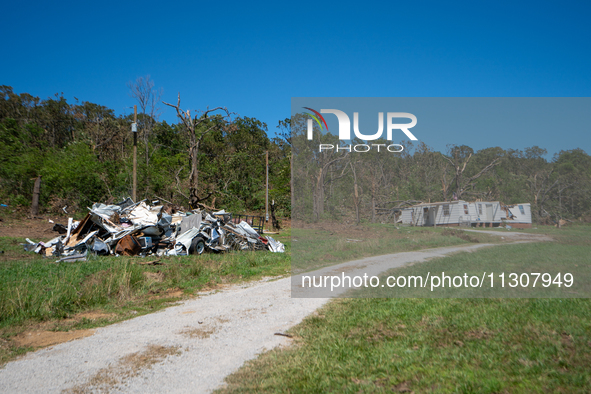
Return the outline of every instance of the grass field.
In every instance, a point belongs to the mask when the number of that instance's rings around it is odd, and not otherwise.
[[[0,250],[5,251],[0,258],[0,364],[32,349],[15,346],[11,340],[14,336],[27,330],[45,330],[60,331],[101,326],[158,310],[201,290],[215,289],[226,284],[272,276],[284,276],[290,274],[290,232],[288,230],[275,238],[286,244],[286,253],[254,252],[236,252],[224,254],[204,254],[200,256],[186,256],[157,258],[115,257],[90,257],[87,262],[55,263],[55,259],[43,258],[33,253],[25,253],[20,245],[25,239],[0,237]]]
[[[586,298],[591,297],[591,271],[589,263],[589,245],[579,245],[545,242],[502,245],[483,249],[472,253],[462,253],[388,271],[380,276],[380,283],[386,283],[388,277],[402,277],[403,287],[381,287],[361,289],[348,293],[346,297],[388,297],[421,298],[437,297],[444,298],[467,298],[471,297],[502,298],[512,297],[531,298]],[[425,280],[425,287],[415,287],[409,278],[429,278],[430,274],[430,280]],[[451,280],[442,281],[442,273],[449,278],[463,278],[459,286],[450,285]],[[469,278],[474,278],[474,284],[484,278],[483,287],[469,285]],[[437,286],[430,288],[433,283]]]
[[[226,379],[228,385],[219,392],[328,392],[351,393],[387,392],[486,393],[591,393],[591,302],[587,299],[547,299],[458,298],[436,299],[406,298],[356,298],[334,300],[289,331],[293,337],[292,346],[267,352]],[[501,258],[508,264],[521,264],[533,254],[534,260],[546,259],[550,262],[578,264],[588,270],[591,262],[591,226],[572,226],[560,230],[547,228],[538,231],[552,236],[557,241],[543,244],[504,245],[468,254],[460,254],[443,259],[465,265],[474,260],[489,264]],[[509,247],[501,256],[491,252]],[[419,269],[421,264],[401,269]]]
[[[293,273],[305,272],[347,261],[373,256],[447,246],[452,246],[473,243],[500,243],[505,242],[500,237],[476,233],[464,232],[460,229],[440,228],[428,228],[374,224],[344,227],[337,225],[326,224],[322,226],[307,228],[292,228],[292,269]]]

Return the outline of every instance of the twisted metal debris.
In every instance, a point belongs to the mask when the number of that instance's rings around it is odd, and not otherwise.
[[[24,249],[48,256],[61,257],[60,261],[73,261],[84,260],[87,254],[110,255],[169,256],[176,255],[201,254],[207,251],[214,252],[224,252],[232,250],[267,250],[281,253],[285,251],[284,245],[270,237],[262,237],[246,220],[235,224],[231,214],[224,211],[210,212],[199,210],[173,213],[163,205],[149,206],[143,201],[135,203],[129,198],[119,204],[109,205],[99,203],[93,205],[84,219],[79,222],[69,218],[68,225],[59,227],[62,233],[66,229],[65,233],[47,242],[35,243],[28,239]]]

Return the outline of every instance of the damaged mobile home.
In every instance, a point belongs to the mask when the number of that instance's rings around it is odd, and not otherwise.
[[[136,203],[128,199],[116,205],[94,204],[84,219],[79,222],[69,218],[67,227],[58,228],[63,234],[47,242],[35,243],[27,239],[26,250],[32,250],[46,256],[54,256],[71,261],[85,258],[88,252],[103,255],[147,256],[151,255],[162,256],[201,254],[206,251],[219,252],[234,250],[268,250],[272,252],[285,252],[284,245],[270,237],[262,237],[252,226],[256,227],[253,216],[246,216],[244,220],[239,221],[224,211],[210,212],[195,210],[188,212],[175,212],[171,209],[162,205],[150,206],[143,201]],[[262,232],[262,223],[258,230]]]
[[[522,203],[524,204],[503,205],[503,221],[511,226],[515,228],[532,228],[532,220],[531,207],[530,203]]]
[[[500,201],[483,201],[469,202],[460,200],[445,202],[421,203],[409,207],[392,209],[397,223],[419,226],[450,226],[483,227],[496,227],[506,224],[518,228],[528,228],[532,225],[530,204],[503,205]]]

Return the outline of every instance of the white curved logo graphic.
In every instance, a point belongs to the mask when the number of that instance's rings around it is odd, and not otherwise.
[[[387,112],[386,132],[386,140],[393,140],[393,130],[400,130],[411,140],[419,140],[408,130],[417,124],[417,120],[416,116],[410,113],[402,112]],[[322,127],[323,122],[328,131],[325,119],[321,114],[332,114],[336,115],[339,125],[339,140],[351,140],[351,123],[347,114],[341,110],[333,109],[321,109],[319,113],[311,108],[305,107],[317,115],[308,114]],[[384,121],[384,112],[378,112],[378,131],[373,134],[363,134],[359,129],[359,113],[354,111],[354,121],[353,129],[355,137],[363,140],[370,141],[379,139],[383,135]],[[307,136],[308,140],[312,140],[313,134],[313,119],[308,119],[307,128]],[[399,119],[401,118],[411,119],[411,123],[393,123],[394,119]]]

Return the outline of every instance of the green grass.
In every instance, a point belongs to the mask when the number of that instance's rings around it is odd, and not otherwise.
[[[380,276],[380,283],[386,283],[388,276],[401,277],[419,276],[423,278],[436,276],[441,278],[442,273],[451,278],[458,276],[470,278],[476,276],[480,281],[484,275],[485,281],[482,287],[449,287],[449,279],[445,283],[445,288],[441,286],[431,288],[431,281],[440,284],[432,279],[426,282],[426,287],[382,287],[362,289],[348,293],[348,297],[411,297],[418,298],[441,297],[451,298],[484,297],[490,298],[501,297],[541,298],[548,297],[557,297],[572,298],[591,297],[591,269],[589,256],[591,249],[588,245],[578,245],[547,242],[539,243],[510,244],[485,248],[475,252],[461,252],[448,257],[440,258],[422,263],[391,270]],[[572,286],[567,287],[563,277],[567,273],[571,274],[573,279]],[[559,273],[563,284],[553,283]],[[532,273],[542,274],[547,273],[551,276],[534,275]],[[504,282],[499,277],[504,272]],[[491,287],[491,273],[493,282]]]
[[[591,360],[591,318],[588,300],[547,300],[483,299],[477,300],[441,299],[343,299],[331,303],[290,331],[296,337],[294,346],[284,350],[274,350],[247,365],[227,379],[228,386],[220,392],[336,392],[340,393],[412,391],[416,393],[428,392],[451,393],[486,393],[589,392],[591,385],[589,367]]]
[[[543,234],[551,236],[559,242],[566,245],[575,245],[588,243],[591,236],[588,224],[574,223],[562,227],[560,229],[554,226],[534,226],[533,228],[523,229],[513,229],[508,231],[504,228],[475,228],[475,230],[494,231],[502,233],[513,232],[539,234]]]
[[[473,243],[499,243],[503,241],[499,237],[485,234],[463,232],[459,229],[441,228],[404,227],[391,225],[371,224],[338,229],[331,229],[331,224],[325,224],[326,228],[292,229],[292,267],[293,273],[301,273],[344,262],[360,259],[366,257],[440,247],[451,246]]]
[[[96,327],[154,311],[162,308],[183,297],[204,289],[215,289],[220,285],[271,276],[284,276],[290,274],[290,232],[275,237],[286,244],[286,253],[254,252],[235,252],[223,254],[205,254],[200,256],[156,257],[139,258],[133,257],[89,257],[88,261],[55,263],[56,258],[46,258],[22,251],[20,244],[24,239],[0,237],[0,249],[5,251],[0,259],[0,337],[7,341],[0,343],[0,364],[23,352],[21,348],[14,348],[9,341],[11,337],[39,323],[52,322],[51,329],[58,330]],[[98,320],[78,319],[73,322],[63,320],[87,311],[100,311],[114,316]],[[160,265],[142,265],[138,263],[159,260]]]
[[[227,386],[219,392],[317,392],[362,393],[370,392],[503,393],[591,392],[591,303],[589,299],[562,299],[454,298],[438,299],[404,298],[353,298],[334,300],[289,331],[294,337],[293,346],[273,350],[248,363],[226,379]],[[508,267],[541,262],[544,268],[550,268],[552,264],[577,265],[588,270],[591,252],[591,226],[574,226],[561,229],[538,229],[555,237],[556,243],[501,245],[471,253],[462,253],[441,259],[452,268],[470,269],[471,263],[476,271],[499,260]],[[399,273],[425,269],[434,260],[398,270]]]

